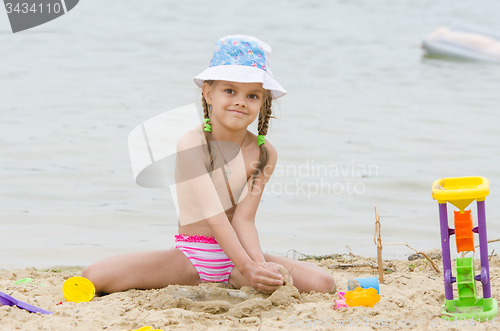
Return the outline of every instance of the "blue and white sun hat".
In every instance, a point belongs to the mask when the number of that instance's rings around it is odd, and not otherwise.
[[[270,46],[256,38],[250,36],[238,35],[232,35],[221,38],[217,41],[214,48],[212,59],[208,68],[198,75],[194,77],[194,81],[197,86],[202,87],[205,80],[222,80],[235,82],[250,83],[255,82],[262,83],[264,89],[271,91],[274,98],[279,98],[287,93],[285,89],[275,80],[270,69],[270,56],[272,51]]]

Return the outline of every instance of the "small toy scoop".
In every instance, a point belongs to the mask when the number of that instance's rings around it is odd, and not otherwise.
[[[0,304],[5,305],[12,306],[16,306],[19,308],[24,309],[30,312],[34,313],[49,314],[53,314],[53,312],[47,311],[43,309],[31,305],[16,299],[5,293],[1,292],[0,293]]]

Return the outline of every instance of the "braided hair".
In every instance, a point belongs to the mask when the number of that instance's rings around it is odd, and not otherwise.
[[[215,169],[214,164],[214,159],[215,155],[213,154],[212,153],[212,143],[213,139],[212,135],[210,131],[204,131],[205,138],[207,143],[208,153],[210,157],[211,172]],[[202,105],[204,117],[205,120],[210,120],[209,113],[209,106],[202,92]],[[209,86],[213,86],[215,82],[214,80],[206,80],[205,83],[207,83]]]
[[[258,121],[258,134],[263,136],[267,135],[269,120],[272,118],[276,118],[272,114],[272,94],[268,90],[264,90],[264,99],[260,109]],[[267,165],[269,161],[270,155],[269,151],[265,143],[264,143],[259,146],[260,152],[259,162],[252,175],[252,189],[253,191],[254,182],[264,170]]]

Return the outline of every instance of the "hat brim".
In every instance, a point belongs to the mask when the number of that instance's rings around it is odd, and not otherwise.
[[[245,83],[262,83],[264,89],[269,90],[275,99],[285,95],[287,92],[273,77],[270,73],[261,69],[251,67],[242,65],[221,65],[217,66],[211,67],[208,68],[198,75],[194,77],[194,81],[197,86],[202,87],[205,80],[220,80]]]

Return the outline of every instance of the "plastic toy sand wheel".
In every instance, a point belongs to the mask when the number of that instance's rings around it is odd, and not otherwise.
[[[440,312],[444,314],[440,317],[452,320],[473,318],[475,320],[487,321],[496,316],[498,312],[498,301],[492,297],[491,290],[488,248],[485,205],[485,198],[489,193],[489,181],[485,177],[463,177],[443,178],[434,182],[432,186],[432,197],[438,201],[439,208],[443,271],[445,290],[445,301]],[[456,257],[456,275],[452,275],[450,244],[451,235],[455,235],[457,252],[475,252],[474,235],[478,236],[479,242],[480,259],[481,265],[480,272],[476,275],[473,257]],[[447,208],[447,202],[460,210],[454,211],[455,229],[449,228]],[[477,219],[477,226],[474,228],[471,210],[466,208],[476,199]],[[476,289],[477,281],[482,285],[482,297],[478,296]],[[453,284],[456,283],[458,298],[454,298]]]
[[[73,277],[66,280],[63,285],[63,293],[66,300],[70,302],[75,302],[75,303],[91,301],[95,294],[95,288],[91,281],[83,277]]]

